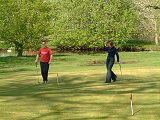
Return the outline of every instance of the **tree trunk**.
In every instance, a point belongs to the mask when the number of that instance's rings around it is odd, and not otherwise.
[[[20,51],[16,51],[18,52],[17,56],[22,56],[23,54],[22,55],[23,51],[24,50],[18,50]]]
[[[158,45],[159,44],[158,41],[158,36],[157,23],[155,19],[155,44]]]
[[[23,54],[23,45],[19,43],[17,44],[15,44],[15,51],[18,53],[17,56],[22,56]]]

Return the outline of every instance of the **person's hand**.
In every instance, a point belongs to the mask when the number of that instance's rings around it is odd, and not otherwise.
[[[35,62],[36,64],[38,60],[36,58]]]
[[[48,64],[51,64],[51,61],[49,61]]]
[[[121,64],[120,60],[119,62],[116,63]]]

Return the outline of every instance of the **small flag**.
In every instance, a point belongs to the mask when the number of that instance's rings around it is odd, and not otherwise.
[[[132,93],[130,96],[130,100],[132,101]]]

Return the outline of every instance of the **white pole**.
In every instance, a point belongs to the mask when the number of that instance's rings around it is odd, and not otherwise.
[[[130,99],[131,105],[130,103],[131,109],[132,116],[134,114],[133,111],[133,104],[132,99],[132,95],[131,93]]]
[[[133,108],[132,99],[131,101],[131,112],[133,116]]]

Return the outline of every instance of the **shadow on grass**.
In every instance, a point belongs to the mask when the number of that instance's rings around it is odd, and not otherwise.
[[[158,80],[154,79],[152,80],[141,77],[134,78],[133,76],[123,76],[123,78],[119,78],[115,83],[105,84],[104,81],[105,76],[101,74],[83,75],[69,75],[61,75],[59,78],[60,85],[58,86],[56,82],[56,77],[50,78],[49,84],[45,85],[41,84],[37,84],[26,79],[22,78],[22,80],[17,80],[9,83],[5,85],[1,85],[0,90],[0,97],[12,97],[2,102],[9,103],[23,101],[27,100],[32,102],[36,100],[37,106],[39,103],[48,107],[49,111],[50,112],[38,114],[36,117],[32,117],[31,120],[44,119],[47,117],[55,117],[55,119],[66,120],[70,119],[71,120],[87,120],[96,119],[94,120],[100,119],[100,120],[104,119],[117,118],[126,119],[131,116],[125,114],[117,113],[117,106],[121,107],[124,106],[123,110],[126,109],[129,103],[125,101],[123,97],[130,93],[140,93],[157,94],[159,87],[157,84]],[[96,116],[85,115],[85,113],[89,112],[93,114],[99,112],[104,115]],[[142,105],[153,105],[152,103],[142,103]],[[154,106],[159,104],[155,101]],[[96,98],[101,97],[100,101]],[[101,100],[103,98],[109,101]],[[152,74],[151,76],[147,76],[152,79]],[[114,111],[118,114],[115,116]],[[70,118],[66,117],[70,114]],[[151,89],[151,91],[147,90]]]
[[[0,72],[2,74],[8,74],[12,73],[13,74],[19,72],[34,71],[32,69],[28,68],[17,68],[13,67],[11,68],[12,67],[5,69],[7,70],[1,69]]]

